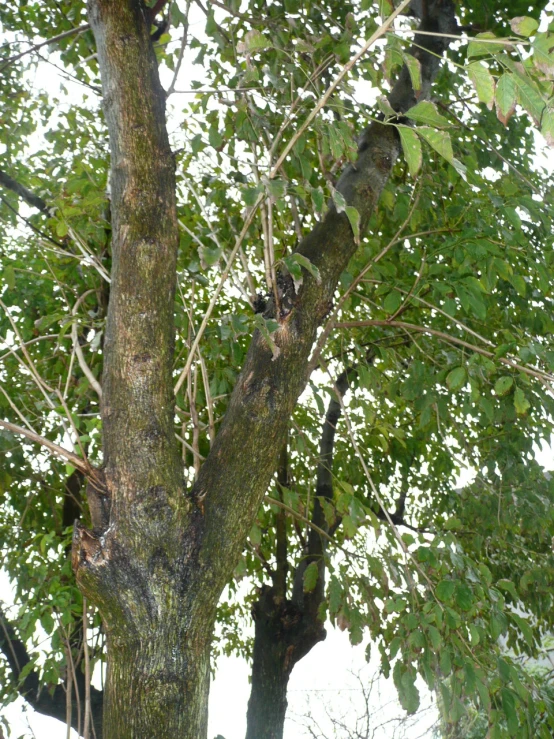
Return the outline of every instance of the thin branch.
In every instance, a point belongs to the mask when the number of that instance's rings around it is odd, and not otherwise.
[[[90,739],[91,710],[90,689],[91,675],[88,642],[87,624],[88,618],[87,599],[83,597],[83,641],[85,672],[85,695],[84,720],[83,739]]]
[[[173,79],[166,93],[166,97],[169,97],[175,90],[175,86],[180,70],[188,42],[189,20],[188,20],[191,2],[190,0],[187,1],[184,13],[185,17],[183,34],[179,55],[175,68]]]
[[[308,366],[308,371],[307,376],[309,377],[319,362],[320,355],[330,334],[336,326],[336,316],[344,303],[370,269],[385,256],[392,247],[401,240],[403,231],[408,225],[417,206],[421,192],[420,179],[415,184],[411,198],[411,205],[404,221],[399,227],[392,239],[384,246],[378,254],[367,263],[339,299],[337,303],[334,307],[318,339]]]
[[[271,179],[275,177],[286,158],[298,140],[320,111],[327,103],[333,93],[344,78],[356,64],[379,38],[384,35],[397,16],[410,4],[411,0],[404,0],[400,4],[374,33],[360,51],[356,54],[344,65],[342,69],[304,121],[298,128],[285,147],[268,176]]]
[[[15,180],[2,170],[0,170],[0,185],[1,185],[15,193],[29,205],[36,208],[47,215],[49,215],[49,210],[46,202],[39,196],[34,193],[26,187]]]
[[[471,344],[461,339],[431,328],[400,321],[374,320],[365,320],[360,321],[349,321],[336,324],[335,328],[357,328],[373,326],[389,327],[387,326],[402,328],[408,331],[430,334],[448,342],[456,344],[487,357],[497,361],[505,365],[541,380],[544,383],[554,383],[554,376],[544,372],[527,367],[505,357],[496,357],[494,353]]]
[[[80,305],[91,293],[95,293],[96,289],[92,289],[85,292],[76,302],[72,310],[72,316],[73,318],[71,334],[75,353],[82,371],[92,387],[100,398],[102,397],[102,389],[98,381],[92,372],[85,359],[78,337],[77,319],[76,315]]]
[[[4,428],[15,434],[20,435],[44,447],[54,454],[63,458],[70,462],[76,468],[89,478],[94,476],[94,471],[88,461],[81,458],[75,454],[41,436],[34,432],[11,423],[4,420],[0,419],[0,427]]]
[[[34,52],[43,47],[54,44],[63,39],[76,34],[80,34],[90,29],[90,25],[87,23],[64,32],[45,41],[35,45],[24,51],[7,59],[5,63],[0,68],[0,74],[8,66],[19,60],[24,56]]]
[[[222,274],[219,282],[213,295],[198,332],[190,349],[187,361],[175,385],[174,393],[177,394],[188,374],[198,347],[208,322],[215,306],[220,293],[230,273],[231,267],[251,224],[258,207],[264,196],[260,194],[255,203],[251,208],[246,218],[241,232],[237,238],[235,245],[228,259],[227,265]]]

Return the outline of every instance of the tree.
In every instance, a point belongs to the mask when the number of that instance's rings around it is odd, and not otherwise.
[[[358,641],[365,626],[379,642],[385,671],[391,668],[405,709],[417,708],[416,671],[439,690],[454,721],[468,699],[487,706],[491,731],[525,722],[529,732],[548,730],[549,713],[512,664],[497,657],[496,638],[505,631],[517,649],[535,650],[537,630],[550,623],[552,488],[532,457],[533,442],[551,436],[551,226],[546,174],[531,166],[529,118],[552,144],[552,36],[514,4],[465,2],[456,18],[451,2],[411,3],[410,12],[421,25],[410,52],[402,33],[387,33],[408,3],[378,9],[371,4],[218,3],[205,9],[205,36],[193,35],[185,9],[172,2],[169,21],[183,33],[176,49],[156,18],[164,3],[89,1],[87,25],[82,4],[7,3],[0,16],[11,35],[2,68],[7,81],[2,169],[4,233],[2,327],[6,335],[2,449],[8,461],[2,479],[8,496],[2,526],[5,567],[15,581],[20,613],[6,616],[1,647],[19,689],[42,710],[67,717],[87,737],[91,704],[103,702],[102,736],[206,736],[211,640],[219,599],[250,539],[242,569],[268,565],[275,542],[276,577],[254,606],[259,617],[294,604],[299,641],[277,638],[272,690],[265,690],[255,659],[252,719],[279,697],[269,736],[281,735],[289,670],[323,634],[324,609]],[[45,46],[19,47],[34,34],[57,41],[62,68],[89,96],[64,107],[32,86],[29,71]],[[206,76],[170,144],[158,68],[174,70],[166,89],[174,94],[188,40]],[[332,421],[324,427],[320,454],[310,453],[320,429],[311,400],[296,406],[308,380],[317,405],[328,370],[337,386],[332,412],[344,411],[345,378],[358,385],[337,455]],[[91,664],[103,656],[102,644],[90,644],[90,604],[97,609],[91,628],[105,637],[108,669],[103,696],[88,688]],[[400,69],[378,111],[356,103],[347,76],[384,89]],[[38,620],[51,638],[53,651],[40,676],[27,647]],[[479,471],[475,483],[458,493],[451,482],[460,463],[447,444]],[[462,26],[481,37],[451,52],[452,65],[441,65],[442,54]],[[369,554],[358,532],[369,527],[385,539]],[[288,566],[283,548],[300,522],[299,548]],[[69,571],[67,527],[78,510],[71,553],[79,592]],[[332,538],[349,560],[331,561],[324,542]],[[259,510],[281,458],[278,489]],[[39,679],[53,689],[51,700],[36,692]],[[528,621],[506,606],[523,600]],[[485,187],[487,165],[498,179],[494,188]],[[308,482],[317,467],[318,484],[310,500]],[[63,673],[78,691],[59,689]],[[398,530],[402,521],[415,528],[416,537]],[[17,210],[22,202],[36,210],[28,217]],[[498,502],[495,520],[490,515],[491,496]],[[382,53],[373,44],[388,35]]]

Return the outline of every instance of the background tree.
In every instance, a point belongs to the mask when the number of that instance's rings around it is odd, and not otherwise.
[[[532,163],[531,119],[552,142],[552,41],[533,19],[524,4],[476,3],[412,3],[411,13],[422,26],[410,53],[409,18],[376,47],[388,9],[365,4],[198,4],[205,17],[204,34],[192,34],[187,6],[165,9],[181,37],[151,36],[154,12],[134,1],[117,8],[100,0],[89,4],[90,30],[81,5],[6,4],[0,18],[10,33],[1,67],[6,80],[1,183],[4,187],[3,316],[3,488],[2,545],[20,611],[5,618],[2,645],[12,677],[6,699],[20,690],[41,710],[68,719],[87,736],[91,705],[105,704],[104,736],[205,735],[209,648],[218,599],[250,532],[246,554],[235,575],[276,572],[253,610],[300,603],[317,642],[326,612],[358,642],[368,627],[409,711],[417,709],[416,672],[438,689],[453,722],[472,700],[486,709],[491,732],[550,736],[548,706],[512,660],[498,654],[497,637],[504,632],[514,649],[532,652],[551,619],[551,485],[533,459],[534,443],[551,437],[551,232],[547,175]],[[60,55],[49,58],[71,77],[72,98],[62,101],[33,87],[30,71],[48,49],[20,44],[35,35],[56,39]],[[333,466],[318,445],[325,393],[342,373],[356,375],[339,435],[333,441]],[[187,43],[199,67],[193,103],[173,106],[171,140],[167,138],[157,64],[175,94]],[[68,560],[68,525],[78,509],[89,526],[75,529],[73,554],[80,587],[102,614],[103,628],[74,585]],[[461,28],[489,35],[454,48],[436,80],[434,104],[426,101],[444,49]],[[103,633],[109,638],[106,699],[87,688],[91,665],[104,658]],[[30,654],[38,620],[52,640],[52,653],[39,672]],[[281,663],[287,669],[305,653],[280,632]],[[460,492],[452,482],[463,463],[477,471],[474,483]],[[371,88],[386,92],[392,79],[399,80],[375,109],[358,99]],[[288,449],[277,488],[257,511],[277,468],[286,437]],[[58,687],[63,676],[78,689],[73,699]],[[39,681],[53,687],[52,701],[36,691]],[[225,621],[233,609],[223,602],[218,613]],[[101,72],[105,119],[98,108]],[[64,460],[37,452],[35,441]],[[340,382],[333,403],[344,409]],[[111,186],[107,195],[109,134]],[[335,549],[322,546],[331,531]],[[398,529],[401,518],[416,531]]]

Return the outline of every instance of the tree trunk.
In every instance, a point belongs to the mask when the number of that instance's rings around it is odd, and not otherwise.
[[[73,546],[73,563],[80,588],[101,613],[107,637],[108,674],[105,700],[104,739],[202,739],[206,738],[210,643],[218,600],[242,550],[243,543],[276,468],[291,413],[307,381],[308,360],[318,328],[328,311],[340,276],[357,247],[348,217],[331,206],[326,217],[298,248],[320,270],[320,282],[307,274],[297,294],[290,280],[287,315],[275,315],[280,325],[273,337],[281,352],[276,359],[260,332],[255,333],[224,420],[191,492],[185,490],[182,466],[174,436],[173,355],[174,333],[173,315],[178,242],[174,163],[165,126],[165,99],[150,38],[151,17],[142,0],[88,0],[89,19],[96,41],[112,161],[112,276],[105,337],[102,407],[104,465],[87,487],[93,530],[76,525]],[[395,128],[374,124],[364,134],[356,165],[347,167],[336,187],[359,213],[363,233],[400,150]],[[302,622],[286,603],[277,608],[273,626],[288,632],[285,671],[323,635],[318,621]],[[266,612],[279,605],[268,598]],[[314,622],[318,629],[306,637]]]
[[[325,638],[326,634],[322,623],[306,614],[303,609],[291,601],[281,598],[275,588],[264,586],[253,610],[255,629],[251,693],[248,705],[246,739],[282,739],[287,705],[287,691],[288,683],[293,667],[317,643]]]
[[[182,619],[178,624],[166,621],[145,638],[134,642],[109,640],[108,647],[110,658],[106,689],[107,698],[104,721],[104,737],[138,738],[157,737],[205,737],[207,732],[209,679],[209,639],[195,637],[185,631]]]

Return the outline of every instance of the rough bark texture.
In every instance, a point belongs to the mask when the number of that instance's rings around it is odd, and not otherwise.
[[[172,378],[174,297],[178,240],[175,198],[174,163],[166,133],[164,102],[150,37],[150,16],[140,0],[88,0],[89,20],[96,39],[112,159],[112,279],[105,340],[102,410],[105,469],[89,487],[94,530],[75,527],[73,560],[80,588],[102,613],[107,637],[108,659],[103,738],[204,739],[207,730],[208,656],[218,598],[237,561],[247,534],[276,467],[291,413],[306,383],[307,363],[317,330],[329,309],[340,275],[357,247],[347,217],[331,207],[326,217],[302,242],[298,250],[320,269],[321,284],[307,276],[298,294],[290,294],[290,311],[281,320],[275,339],[282,352],[275,361],[261,334],[255,333],[220,430],[190,495],[184,489],[181,463],[174,438]],[[373,125],[363,134],[357,163],[347,168],[336,186],[359,212],[362,233],[365,229],[399,152],[398,136],[392,126]],[[294,615],[287,612],[278,619],[292,619],[289,633],[294,633]],[[317,622],[314,639],[321,638],[322,626]],[[436,2],[443,10],[450,2]]]

